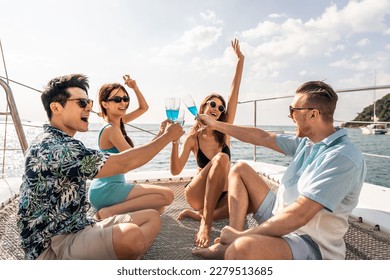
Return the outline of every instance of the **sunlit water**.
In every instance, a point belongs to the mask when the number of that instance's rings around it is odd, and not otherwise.
[[[390,156],[390,135],[363,135],[359,129],[348,129],[348,133],[352,141],[361,149],[363,153]],[[365,155],[368,168],[366,182],[390,188],[390,159]],[[24,159],[21,150],[6,151],[4,159],[3,149],[0,153],[1,160],[5,167],[1,171],[4,177],[11,177],[20,176],[23,172]],[[142,124],[137,126],[149,132],[140,131],[132,127],[126,128],[136,147],[151,141],[158,129],[159,125]],[[171,145],[169,145],[148,163],[136,170],[139,171],[169,170],[169,163],[170,159]],[[291,158],[289,158],[265,148],[261,147],[256,147],[256,160],[259,161],[287,166]],[[254,146],[232,139],[232,145],[231,149],[233,162],[239,159],[253,160]],[[1,149],[4,145],[4,138],[7,137],[7,149],[21,149],[13,126],[8,124],[6,132],[4,124],[0,124],[0,141]],[[101,124],[90,124],[90,132],[81,133],[77,133],[75,137],[83,142],[88,147],[93,148],[97,148],[97,140],[98,134]],[[42,127],[36,127],[24,126],[25,132],[28,144],[39,133],[42,131]],[[279,131],[283,130],[288,131],[294,131],[295,127],[267,126],[262,128],[268,130]],[[196,163],[192,154],[186,164],[186,168],[196,168]],[[186,133],[190,131],[190,126],[185,126]]]

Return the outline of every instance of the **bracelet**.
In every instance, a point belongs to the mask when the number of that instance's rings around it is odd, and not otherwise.
[[[181,142],[177,141],[173,141],[172,143],[175,144],[179,144]]]

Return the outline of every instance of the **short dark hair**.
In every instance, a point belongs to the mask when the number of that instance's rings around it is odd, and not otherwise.
[[[296,94],[305,94],[306,96],[305,103],[305,107],[309,107],[316,108],[320,113],[323,120],[327,122],[333,122],[333,117],[338,99],[338,97],[336,93],[331,86],[322,81],[310,81],[303,84],[296,90]]]
[[[41,100],[49,120],[51,120],[52,112],[50,106],[51,102],[59,102],[64,107],[70,95],[67,89],[73,87],[77,87],[83,90],[88,94],[89,85],[88,81],[88,77],[82,74],[72,74],[56,77],[50,80],[41,95]]]

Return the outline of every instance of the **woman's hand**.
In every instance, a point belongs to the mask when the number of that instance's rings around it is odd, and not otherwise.
[[[134,90],[134,89],[138,88],[138,87],[135,80],[134,80],[129,77],[131,76],[127,74],[123,76],[124,81],[126,85]]]
[[[233,39],[235,40],[231,41],[231,44],[238,58],[239,59],[243,59],[244,57],[245,56],[241,53],[240,46],[238,39]]]

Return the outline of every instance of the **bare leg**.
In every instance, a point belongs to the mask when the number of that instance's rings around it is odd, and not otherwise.
[[[226,181],[230,166],[229,157],[223,153],[218,153],[194,179],[186,188],[185,193],[187,202],[189,203],[194,210],[200,212],[201,217],[196,213],[191,213],[191,217],[198,219],[200,218],[200,225],[199,230],[195,238],[195,245],[203,247],[207,247],[210,242],[210,231],[212,222],[214,218],[214,214],[218,200],[221,194],[227,187]],[[226,208],[222,208],[215,213],[219,217],[226,216]],[[225,209],[225,213],[223,213],[223,209]],[[190,213],[187,210],[186,214]]]
[[[233,166],[229,174],[229,180],[228,182],[229,186],[228,190],[229,200],[229,225],[235,229],[242,231],[244,227],[245,218],[248,212],[252,212],[256,211],[270,190],[268,186],[252,168],[247,163],[240,162]]]
[[[215,210],[217,205],[218,200],[223,191],[225,187],[226,181],[228,175],[230,164],[229,159],[227,155],[223,153],[219,153],[212,159],[210,171],[209,171],[207,176],[205,193],[202,220],[201,218],[199,230],[196,236],[195,244],[200,247],[208,247],[210,244],[210,232]]]
[[[159,212],[152,209],[148,209],[135,212],[131,214],[132,220],[130,223],[124,223],[113,226],[113,245],[118,259],[136,259],[142,257],[151,246],[161,228],[161,221]]]
[[[227,196],[224,196],[218,203],[213,215],[213,221],[216,220],[225,219],[229,217],[228,209]],[[202,216],[203,211],[202,210],[198,211],[190,209],[185,209],[179,214],[177,218],[178,220],[182,220],[186,218],[190,218],[199,221],[202,219],[203,215]]]
[[[103,219],[117,214],[121,214],[145,209],[155,209],[161,213],[163,212],[165,206],[170,205],[174,198],[173,192],[168,188],[160,186],[151,185],[143,184],[137,184],[130,192],[126,200],[120,203],[107,207],[101,208],[96,215]]]

